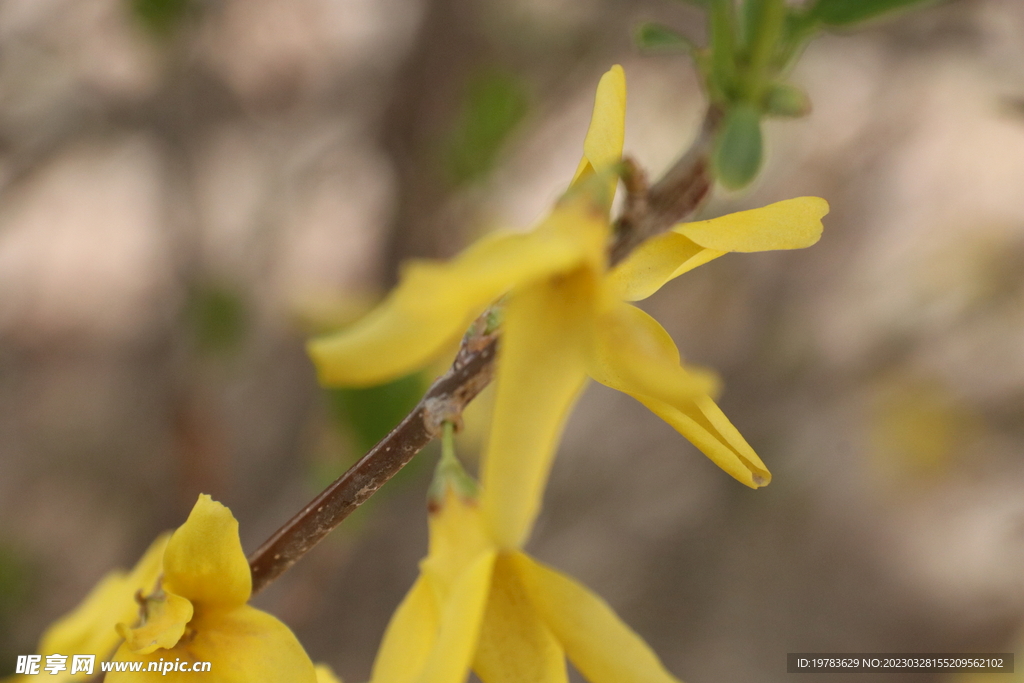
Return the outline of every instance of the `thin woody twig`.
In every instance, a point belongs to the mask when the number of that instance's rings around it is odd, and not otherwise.
[[[496,332],[487,333],[475,329],[466,336],[451,368],[433,383],[419,403],[407,417],[355,464],[277,531],[249,557],[253,594],[259,592],[323,539],[331,531],[397,473],[430,441],[441,434],[443,423],[449,421],[459,425],[462,410],[491,380],[498,341]]]
[[[698,136],[687,152],[652,186],[648,186],[645,173],[630,159],[625,159],[621,176],[627,193],[622,213],[615,223],[615,239],[609,251],[609,258],[612,265],[621,261],[639,244],[650,237],[666,230],[674,224],[692,215],[710,193],[713,183],[710,158],[715,135],[722,119],[722,111],[713,105],[706,113]]]
[[[460,424],[462,410],[492,379],[498,344],[498,331],[487,328],[488,311],[479,318],[465,337],[452,367],[433,383],[415,409],[361,459],[276,532],[249,557],[255,595],[297,561],[407,464],[426,444],[439,435],[445,422]],[[707,112],[700,134],[687,153],[653,186],[648,188],[645,173],[633,162],[627,159],[621,174],[627,195],[622,215],[614,223],[614,240],[609,248],[609,263],[618,263],[645,239],[661,232],[695,212],[709,193],[713,183],[710,167],[710,151],[713,138],[721,117],[717,108]]]

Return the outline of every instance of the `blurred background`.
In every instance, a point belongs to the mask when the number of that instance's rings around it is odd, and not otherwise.
[[[250,552],[402,417],[430,378],[426,375],[359,392],[321,390],[302,347],[305,337],[352,322],[394,282],[399,262],[410,257],[448,257],[489,228],[530,226],[564,189],[577,163],[598,77],[613,63],[624,64],[629,86],[626,150],[657,176],[692,139],[704,105],[690,61],[683,55],[641,55],[629,37],[639,20],[657,19],[702,43],[704,15],[690,4],[660,0],[5,0],[0,3],[0,675],[109,570],[132,565],[157,532],[180,525],[201,491],[227,504],[240,521],[243,544]],[[673,672],[686,681],[783,681],[787,652],[1014,651],[1024,616],[1024,5],[1014,0],[955,0],[811,43],[791,79],[809,92],[814,109],[808,118],[767,124],[768,165],[754,188],[741,196],[718,192],[703,217],[802,195],[825,196],[832,206],[820,244],[799,252],[726,256],[672,283],[643,305],[669,329],[690,361],[718,369],[727,387],[720,404],[773,471],[773,483],[761,491],[744,489],[628,396],[591,385],[571,419],[530,551],[592,587],[653,645]],[[413,580],[426,543],[424,496],[436,452],[429,448],[395,481],[255,601],[291,625],[315,661],[327,661],[348,682],[365,680],[386,621]],[[858,680],[964,681],[935,674],[863,675]],[[459,452],[472,462],[482,426],[471,419]]]

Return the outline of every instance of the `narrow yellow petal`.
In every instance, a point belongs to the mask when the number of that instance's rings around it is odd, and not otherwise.
[[[649,396],[633,395],[637,399],[686,438],[722,469],[748,487],[758,488],[771,482],[771,475],[764,464],[742,436],[710,397],[704,396],[694,401],[677,405],[673,405]]]
[[[130,573],[119,571],[110,573],[94,588],[77,608],[50,626],[44,633],[40,641],[38,653],[42,654],[63,653],[92,654],[104,660],[116,649],[121,637],[114,628],[117,623],[133,624],[138,620],[140,607],[135,597],[137,591],[151,592],[154,588],[157,578],[161,571],[163,555],[170,534],[166,533],[157,538]],[[89,676],[76,674],[73,679],[83,679]]]
[[[372,668],[371,683],[413,683],[419,678],[434,646],[439,627],[440,615],[428,579],[421,575],[400,604],[389,622]]]
[[[596,287],[592,272],[581,270],[575,274],[517,290],[507,304],[497,370],[494,418],[482,466],[483,491],[480,503],[496,543],[503,549],[517,549],[525,540],[539,510],[542,495],[561,432],[570,409],[586,378],[582,348]]]
[[[117,623],[116,628],[117,632],[125,641],[125,646],[135,654],[148,654],[159,648],[170,648],[175,646],[185,632],[186,625],[193,617],[193,605],[186,599],[172,593],[167,593],[157,598],[146,599],[145,608],[145,620],[140,626],[133,628],[124,623]]]
[[[462,683],[466,680],[478,640],[480,628],[490,588],[495,557],[495,552],[487,552],[479,556],[458,579],[452,588],[449,598],[442,607],[439,628],[434,647],[424,667],[418,683]]]
[[[620,161],[624,142],[626,103],[626,84],[624,72],[621,66],[615,65],[601,77],[598,85],[591,122],[584,143],[584,153],[570,186],[575,186],[595,173],[606,173]],[[609,205],[614,195],[617,179],[614,175],[610,176],[607,198]]]
[[[522,553],[513,555],[514,565],[532,605],[563,646],[573,664],[590,683],[678,683],[677,679],[667,671],[649,645],[617,616],[607,603],[570,577],[540,564]]]
[[[580,260],[587,246],[566,231],[538,230],[525,234],[494,234],[479,241],[450,263],[414,262],[404,268],[401,283],[381,305],[355,326],[337,333],[312,340],[307,348],[317,368],[320,380],[325,385],[367,386],[391,380],[420,368],[442,350],[457,341],[473,320],[490,304],[514,286],[572,267]]]
[[[153,662],[210,662],[210,671],[201,674],[171,670],[135,673],[106,673],[106,683],[137,683],[151,681],[175,683],[190,683],[200,679],[209,683],[249,683],[256,681],[271,683],[318,683],[313,664],[289,628],[273,616],[247,605],[233,608],[217,609],[197,614],[189,625],[189,633],[174,648],[157,650],[145,655],[134,654],[123,644],[115,654],[113,661],[140,661],[145,669]]]
[[[671,425],[730,475],[754,489],[770,482],[770,474],[758,456],[708,395],[717,382],[711,373],[682,368],[679,364],[679,352],[670,336],[658,322],[641,310],[630,304],[611,304],[596,320],[587,370],[592,377],[605,385],[633,396]]]
[[[828,203],[823,199],[816,197],[800,197],[774,203],[764,207],[735,213],[710,220],[679,224],[672,231],[685,236],[704,247],[725,252],[752,252],[772,250],[805,248],[819,241],[823,228],[821,220],[829,211]]]
[[[627,393],[653,396],[673,404],[684,402],[715,391],[718,380],[709,372],[688,370],[681,367],[678,349],[667,332],[648,314],[632,305],[619,302],[612,302],[595,320],[588,356],[587,371],[590,376],[603,384]]]
[[[610,271],[606,282],[609,289],[619,300],[636,301],[646,298],[661,288],[665,283],[686,272],[722,255],[727,252],[704,248],[685,236],[670,231],[648,239],[640,245],[625,259]]]
[[[484,683],[568,683],[564,651],[532,606],[510,557],[502,554],[496,560],[491,591],[483,621],[473,669]]]
[[[710,220],[676,225],[671,231],[648,239],[609,273],[609,286],[621,300],[634,301],[648,297],[669,281],[728,252],[750,252],[809,247],[819,240],[822,230],[821,218],[828,213],[828,202],[816,197],[801,197],[775,203],[762,208],[739,212]]]
[[[198,610],[213,607],[229,607],[245,605],[251,593],[251,573],[239,539],[237,522],[227,507],[202,494],[184,524],[175,531],[168,543],[164,556],[164,586],[167,591],[188,598]]]

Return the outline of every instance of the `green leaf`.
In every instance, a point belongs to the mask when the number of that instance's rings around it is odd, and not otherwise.
[[[730,109],[727,113],[717,140],[714,155],[714,165],[716,174],[720,182],[728,189],[736,190],[747,186],[756,176],[761,166],[763,158],[763,143],[760,124],[760,111],[755,107],[746,103],[741,103]]]
[[[817,4],[810,10],[810,16],[824,24],[831,26],[845,26],[869,20],[887,13],[909,8],[914,5],[920,5],[932,0],[818,0]]]
[[[445,157],[449,176],[457,187],[484,178],[492,169],[503,144],[528,111],[528,100],[525,87],[521,79],[514,74],[492,69],[488,69],[474,76],[469,83],[455,127],[450,136]]]
[[[772,84],[765,97],[764,108],[768,115],[783,117],[801,117],[807,115],[811,109],[810,99],[804,91],[792,85],[781,83]]]
[[[634,42],[640,49],[662,52],[691,52],[696,48],[691,41],[664,25],[652,21],[638,26],[634,34]]]

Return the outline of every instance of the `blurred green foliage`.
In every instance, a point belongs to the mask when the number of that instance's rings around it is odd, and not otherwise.
[[[818,0],[809,11],[809,16],[814,20],[828,26],[845,26],[869,20],[894,11],[909,8],[914,5],[922,5],[930,0]]]
[[[709,38],[707,48],[696,48],[669,28],[651,23],[640,25],[635,34],[635,41],[641,48],[664,51],[687,51],[692,55],[703,78],[708,98],[724,115],[714,152],[714,168],[719,181],[728,189],[741,189],[754,180],[762,164],[764,153],[760,122],[766,116],[796,117],[806,115],[811,109],[809,98],[802,90],[783,81],[799,55],[813,36],[823,28],[844,27],[917,5],[927,4],[930,0],[811,0],[807,2],[789,2],[785,0],[686,0],[707,10]]]
[[[8,545],[0,543],[0,677],[14,672],[17,655],[27,653],[10,651],[7,644],[12,643],[14,639],[11,633],[17,613],[27,605],[33,589],[33,572],[27,560]]]
[[[193,332],[200,351],[216,354],[228,355],[238,350],[248,328],[248,311],[245,303],[241,296],[229,287],[213,284],[196,284],[190,291],[186,309],[186,316]]]
[[[469,80],[456,122],[446,145],[445,164],[450,180],[458,187],[481,179],[490,172],[505,141],[525,116],[529,108],[525,85],[519,77],[506,71],[490,68],[478,72]]]
[[[637,46],[645,50],[655,52],[692,52],[696,47],[686,38],[665,25],[653,21],[639,25],[634,34],[634,41]]]
[[[766,113],[771,116],[784,117],[798,117],[807,115],[811,108],[809,97],[801,89],[785,83],[776,83],[768,91],[764,101]]]
[[[175,31],[193,8],[194,0],[129,0],[131,12],[149,31],[158,36],[167,36]]]
[[[422,396],[425,385],[422,374],[417,373],[381,385],[364,388],[337,388],[327,389],[333,416],[352,431],[360,455],[370,449],[405,417],[416,405]]]

